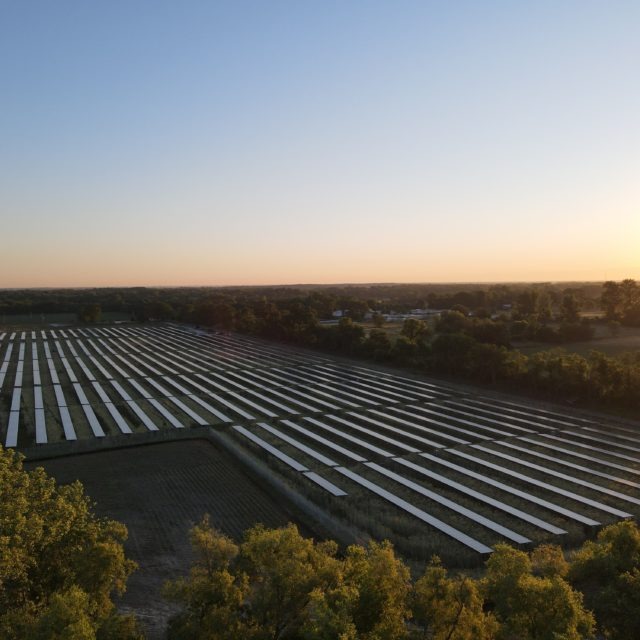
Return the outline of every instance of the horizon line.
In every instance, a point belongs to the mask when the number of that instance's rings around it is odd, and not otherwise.
[[[153,289],[229,289],[252,288],[278,288],[282,287],[291,288],[332,287],[366,286],[449,285],[471,285],[475,286],[486,285],[510,285],[525,284],[530,285],[541,284],[601,284],[611,280],[578,280],[574,279],[562,280],[535,280],[468,280],[399,281],[361,281],[290,283],[248,284],[181,284],[177,285],[157,284],[133,284],[93,285],[41,285],[9,287],[0,287],[0,291],[59,290],[106,289],[136,289],[140,288]],[[636,278],[629,277],[614,281]]]

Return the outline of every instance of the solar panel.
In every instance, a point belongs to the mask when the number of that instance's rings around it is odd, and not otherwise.
[[[447,536],[476,551],[483,554],[493,552],[491,548],[429,514],[374,483],[346,468],[337,466],[336,470],[360,485],[365,487],[375,494],[405,511],[443,533]]]
[[[309,469],[294,459],[279,450],[243,427],[235,425],[232,428],[280,460],[297,471],[308,471]]]

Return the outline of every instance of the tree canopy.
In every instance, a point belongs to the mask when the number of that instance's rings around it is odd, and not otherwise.
[[[61,487],[40,468],[28,472],[24,470],[22,457],[13,451],[0,449],[0,637],[6,640],[58,639],[71,640],[133,640],[141,637],[134,620],[117,614],[111,596],[125,592],[127,578],[137,565],[125,557],[122,543],[127,537],[126,527],[118,522],[96,517],[80,482]]]
[[[169,640],[202,639],[309,640],[589,640],[598,632],[615,640],[638,640],[640,532],[635,524],[627,521],[604,529],[595,541],[589,541],[567,558],[559,546],[545,544],[528,553],[499,543],[486,563],[484,575],[478,579],[462,574],[450,574],[436,556],[428,563],[420,577],[413,581],[408,568],[389,542],[352,545],[341,554],[333,542],[315,542],[300,535],[294,524],[274,531],[258,526],[248,530],[238,545],[216,530],[206,516],[190,533],[196,559],[189,576],[167,584],[164,594],[182,606],[182,611],[169,623]]]

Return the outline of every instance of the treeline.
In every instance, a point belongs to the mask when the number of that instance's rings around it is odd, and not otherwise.
[[[383,284],[327,286],[213,287],[190,287],[170,288],[148,287],[114,288],[0,290],[0,315],[27,314],[78,313],[84,307],[99,303],[104,312],[115,312],[128,314],[138,320],[153,318],[164,319],[172,318],[184,320],[201,304],[208,300],[222,298],[237,306],[242,306],[264,297],[276,303],[300,299],[312,304],[320,319],[328,319],[335,310],[348,310],[356,320],[370,308],[383,313],[405,313],[415,309],[450,309],[458,305],[472,311],[495,313],[506,308],[526,307],[534,297],[541,307],[558,308],[567,292],[574,295],[584,310],[598,309],[601,287],[599,283],[540,283],[536,284],[505,284],[491,285],[455,284]]]
[[[601,298],[601,306],[607,317],[610,321],[615,322],[619,321],[626,325],[633,326],[640,326],[640,286],[634,279],[626,279],[618,283],[611,281],[604,282]]]
[[[212,300],[195,307],[190,319],[198,324],[243,332],[270,339],[409,368],[418,372],[463,378],[475,382],[500,385],[509,390],[535,394],[555,400],[595,404],[599,406],[638,409],[640,405],[640,353],[636,352],[613,358],[594,350],[587,357],[557,349],[544,351],[528,356],[511,347],[512,340],[543,336],[552,344],[589,339],[594,332],[591,323],[578,320],[573,297],[565,295],[560,321],[554,327],[544,323],[535,309],[528,314],[504,315],[493,318],[481,313],[469,318],[463,311],[444,311],[433,325],[413,318],[405,319],[400,336],[393,338],[384,328],[384,321],[378,314],[372,318],[377,327],[367,330],[350,317],[343,318],[336,324],[320,324],[313,299],[286,300],[278,303],[263,298],[248,305],[238,306],[225,299]]]
[[[451,575],[435,556],[416,580],[388,542],[354,545],[341,554],[333,541],[317,543],[300,535],[294,525],[272,531],[258,526],[247,531],[240,545],[212,528],[207,516],[191,530],[191,541],[196,558],[188,577],[166,584],[164,595],[182,606],[182,611],[169,622],[168,640],[211,638],[223,640],[261,640],[274,639],[307,640],[587,640],[599,634],[611,640],[636,640],[640,635],[640,530],[630,521],[609,526],[566,559],[560,546],[541,545],[530,553],[499,543],[487,561],[482,577],[475,579],[462,574]]]
[[[640,635],[640,529],[630,520],[608,526],[566,558],[559,546],[542,545],[529,553],[498,543],[479,578],[449,573],[435,556],[415,580],[389,542],[372,542],[340,550],[333,541],[316,542],[300,535],[294,524],[280,529],[250,528],[239,544],[214,529],[207,516],[189,532],[195,559],[188,575],[166,584],[162,595],[180,607],[166,629],[168,640],[585,640],[600,636],[613,640],[636,640]],[[96,517],[80,483],[59,487],[41,468],[25,472],[20,455],[0,448],[0,637],[4,640],[143,640],[144,634],[134,616],[118,614],[112,596],[122,593],[135,564],[125,558],[122,544],[128,534],[123,524]]]
[[[554,349],[527,357],[511,347],[514,342],[532,340],[554,345],[592,339],[595,323],[580,316],[587,306],[602,306],[613,335],[621,324],[640,324],[640,286],[632,279],[600,285],[452,285],[380,285],[329,287],[266,287],[150,289],[145,288],[93,290],[0,292],[0,309],[74,309],[79,319],[90,323],[99,320],[102,311],[122,311],[135,320],[177,320],[229,331],[233,330],[269,339],[410,368],[419,372],[460,377],[479,383],[499,384],[508,389],[571,402],[582,401],[603,406],[637,409],[640,405],[640,356],[636,353],[614,358],[595,351],[586,357]],[[401,335],[391,337],[385,326],[384,314],[426,307],[446,307],[434,324],[411,318],[405,322]],[[344,315],[337,324],[326,323],[338,309]],[[368,331],[359,323],[367,317],[375,327]]]

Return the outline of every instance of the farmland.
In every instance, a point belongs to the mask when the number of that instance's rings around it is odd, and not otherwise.
[[[297,350],[235,334],[207,333],[172,324],[155,324],[13,331],[0,332],[0,439],[5,446],[31,450],[60,442],[111,438],[209,426],[221,432],[300,493],[338,519],[378,538],[389,537],[408,558],[424,559],[436,552],[454,564],[479,563],[498,541],[524,546],[549,540],[573,546],[601,525],[640,514],[640,432],[637,425],[583,415],[570,415],[556,409],[485,394]]]

